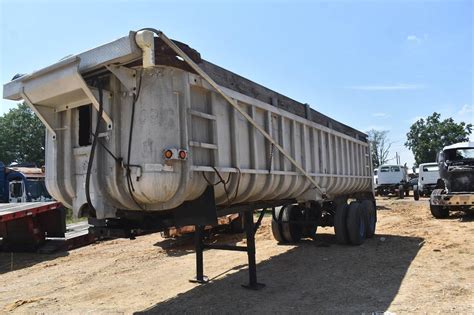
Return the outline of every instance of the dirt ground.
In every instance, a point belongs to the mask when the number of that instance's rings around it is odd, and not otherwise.
[[[398,313],[474,313],[474,222],[472,216],[454,212],[448,219],[436,220],[429,213],[427,200],[415,202],[411,199],[399,200],[386,198],[378,200],[378,223],[376,236],[358,247],[336,245],[332,228],[319,228],[317,241],[305,241],[296,246],[277,245],[271,236],[270,219],[266,217],[257,237],[258,280],[267,286],[259,291],[244,290],[240,285],[247,282],[246,253],[210,250],[204,253],[205,273],[212,281],[204,286],[187,282],[194,276],[195,262],[191,239],[165,240],[158,234],[143,236],[133,240],[115,240],[102,242],[68,252],[51,255],[0,253],[0,312],[33,313],[132,313],[136,312],[165,313],[185,312],[190,313],[294,312],[313,313],[367,313],[388,311]],[[220,235],[212,240],[229,243],[242,242],[242,236]]]

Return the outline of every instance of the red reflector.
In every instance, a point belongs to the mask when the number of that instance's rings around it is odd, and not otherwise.
[[[182,159],[186,159],[187,157],[187,152],[183,150],[179,151],[179,158]]]

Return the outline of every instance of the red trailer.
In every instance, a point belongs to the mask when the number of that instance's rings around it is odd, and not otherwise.
[[[94,241],[96,238],[88,233],[88,225],[86,222],[78,224],[74,224],[66,227],[66,213],[62,203],[55,201],[47,202],[12,203],[4,204],[0,204],[0,227],[1,249],[11,251],[34,251],[49,252],[57,250],[66,250],[86,245]],[[52,241],[46,243],[47,239]]]

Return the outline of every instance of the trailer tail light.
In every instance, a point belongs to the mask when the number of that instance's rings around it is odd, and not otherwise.
[[[173,151],[170,149],[166,150],[165,149],[164,155],[165,159],[172,159],[173,155]]]
[[[180,159],[185,160],[187,159],[187,151],[183,150],[180,150],[178,155]]]
[[[188,151],[184,149],[168,148],[163,151],[163,153],[165,160],[187,160],[188,156]]]

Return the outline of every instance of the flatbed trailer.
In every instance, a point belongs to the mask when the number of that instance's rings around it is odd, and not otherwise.
[[[65,214],[65,210],[62,203],[55,201],[44,202],[16,203],[0,204],[0,247],[2,250],[15,251],[30,251],[51,252],[59,250],[67,250],[88,244],[97,239],[88,233],[89,226],[86,221],[66,226]]]

